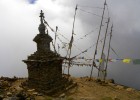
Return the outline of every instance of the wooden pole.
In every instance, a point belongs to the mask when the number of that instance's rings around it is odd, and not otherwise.
[[[106,41],[107,31],[108,33],[108,28],[110,20],[110,18],[108,18],[107,25],[106,29],[105,36],[103,44],[103,46],[101,54],[101,60],[103,58],[103,54]],[[99,63],[99,65],[98,76],[99,78],[100,66],[101,68],[100,64],[102,63]]]
[[[70,60],[72,46],[73,40],[74,31],[75,21],[77,8],[77,6],[76,4],[75,11],[74,18],[72,30],[72,34],[71,39],[69,45],[69,49],[67,50],[70,50],[69,54],[69,58],[68,71],[68,77],[69,75],[69,70],[71,66],[70,62],[71,64],[71,58]],[[71,45],[71,46],[70,47],[70,45]]]
[[[106,4],[106,0],[105,0],[104,5],[102,17],[100,27],[98,36],[96,44],[96,46],[95,50],[94,55],[92,66],[90,77],[90,81],[92,76],[93,70],[93,66],[97,67],[95,65],[95,64],[94,60],[95,62],[95,58],[97,51],[98,44],[101,31],[102,27],[103,20],[105,9]]]
[[[105,80],[107,75],[106,74],[108,73],[106,72],[107,70],[108,65],[107,67],[109,58],[110,48],[112,36],[113,24],[112,25],[110,34],[109,45],[107,58],[106,64],[105,71],[104,81]]]

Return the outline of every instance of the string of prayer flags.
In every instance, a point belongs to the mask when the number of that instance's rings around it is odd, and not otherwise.
[[[133,62],[134,65],[136,65],[140,64],[140,59],[134,59],[126,58],[124,59],[119,58],[115,59],[108,59],[108,62],[115,62],[120,61],[124,63],[128,64],[132,62]],[[90,63],[93,59],[89,58],[91,59],[88,59],[82,56],[83,57],[78,57],[73,60],[75,60],[82,59],[86,61],[86,63]],[[106,59],[95,59],[95,62],[101,63],[105,60],[106,62]],[[80,62],[79,61],[79,63],[80,63]]]
[[[134,65],[140,64],[140,59],[134,59],[133,62]]]

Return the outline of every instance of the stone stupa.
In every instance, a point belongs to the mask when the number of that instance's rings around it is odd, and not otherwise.
[[[62,57],[57,53],[50,50],[50,42],[52,41],[52,37],[48,34],[48,30],[46,34],[46,31],[45,33],[46,27],[44,23],[44,14],[41,9],[40,17],[41,25],[40,23],[38,30],[39,28],[39,34],[37,34],[33,40],[33,41],[37,43],[37,51],[33,54],[29,55],[27,60],[22,60],[27,64],[28,74],[28,86],[31,88],[35,88],[36,90],[43,91],[45,93],[51,93],[56,92],[60,90],[63,90],[67,85],[71,83],[71,82],[67,81],[69,80],[65,78],[62,76],[62,67],[63,57]]]

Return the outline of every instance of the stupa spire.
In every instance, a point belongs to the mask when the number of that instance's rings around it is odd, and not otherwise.
[[[46,28],[43,22],[44,16],[44,14],[42,10],[41,10],[40,14],[39,18],[40,17],[41,24],[40,24],[38,29],[39,29],[40,34],[45,34],[45,30]]]
[[[43,24],[43,22],[44,14],[42,10],[41,10],[40,14],[39,18],[40,17],[41,24]]]

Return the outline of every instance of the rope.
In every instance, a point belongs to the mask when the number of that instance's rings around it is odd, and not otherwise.
[[[80,40],[81,39],[82,39],[87,36],[94,32],[96,32],[94,31],[98,29],[98,27],[95,28],[95,29],[89,32],[75,41],[76,42]]]
[[[96,14],[82,9],[78,8],[79,10],[89,14],[91,14],[98,17],[102,17],[102,16]],[[103,18],[107,19],[108,18],[104,17]]]
[[[98,43],[95,43],[92,45],[91,46],[80,53],[72,57],[73,58],[75,58],[80,55],[86,52],[97,44]],[[105,38],[103,38],[98,41],[100,42]],[[109,36],[109,35],[110,34],[106,35]]]
[[[100,7],[96,7],[86,6],[78,6],[81,7],[92,8],[102,9],[104,9]]]

